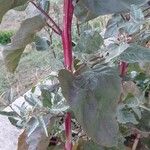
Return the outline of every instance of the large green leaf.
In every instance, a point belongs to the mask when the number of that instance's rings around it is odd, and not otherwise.
[[[77,119],[83,128],[85,132],[87,132],[88,136],[92,138],[93,141],[101,145],[109,147],[116,146],[117,144],[118,129],[118,125],[115,116],[116,118],[116,111],[117,101],[120,94],[121,85],[119,76],[116,70],[116,69],[109,67],[105,66],[101,66],[93,69],[90,69],[87,71],[78,76],[74,76],[69,72],[65,70],[61,70],[59,73],[59,78],[63,94],[66,99],[74,112],[75,115]]]
[[[142,62],[150,62],[150,49],[148,48],[143,47],[139,45],[132,45],[130,46],[122,53],[121,54],[119,57],[120,60],[131,63]]]
[[[21,25],[20,29],[17,32],[13,37],[11,41],[11,44],[4,47],[4,49],[3,53],[6,66],[10,72],[14,72],[16,68],[17,67],[22,54],[27,44],[31,43],[32,42],[36,32],[42,29],[45,25],[45,19],[40,15],[38,15],[31,18],[29,18],[22,22]]]
[[[109,148],[101,146],[97,144],[90,140],[90,141],[81,140],[81,138],[76,145],[75,143],[75,146],[72,148],[75,150],[125,150],[125,146],[123,144],[119,144],[118,147],[113,147]]]
[[[5,13],[9,10],[13,8],[17,7],[26,3],[28,0],[0,0],[0,24],[2,19],[2,18]]]
[[[124,12],[129,10],[131,5],[134,4],[139,5],[143,4],[148,0],[107,0],[107,3],[106,0],[79,0],[76,5],[75,10],[75,14],[80,21],[84,22],[92,19],[100,15],[104,15],[108,14]]]
[[[75,48],[75,52],[76,51],[84,53],[88,53],[89,54],[96,51],[100,49],[100,47],[103,43],[103,39],[99,33],[97,31],[87,30],[88,31],[84,31],[81,35],[79,41],[76,46]]]

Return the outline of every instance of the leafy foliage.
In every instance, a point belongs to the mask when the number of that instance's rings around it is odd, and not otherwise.
[[[36,50],[39,51],[43,51],[51,49],[50,48],[50,41],[43,37],[39,37],[38,35],[35,39]]]
[[[69,71],[63,69],[59,71],[57,75],[46,82],[41,83],[34,87],[25,97],[26,102],[21,106],[17,106],[20,112],[11,112],[1,111],[0,114],[7,115],[12,123],[18,127],[26,127],[26,132],[21,135],[19,140],[18,149],[38,149],[36,148],[46,149],[49,143],[48,138],[50,132],[54,131],[55,138],[61,137],[59,140],[60,142],[64,136],[64,127],[63,123],[57,124],[57,123],[60,114],[62,120],[65,114],[69,109],[72,114],[72,120],[76,125],[74,132],[79,129],[73,147],[75,150],[82,149],[94,149],[103,150],[124,149],[123,141],[120,142],[120,136],[126,138],[131,136],[135,137],[134,142],[140,134],[140,139],[143,143],[146,148],[149,145],[141,139],[149,137],[149,120],[147,116],[150,111],[149,100],[146,95],[149,91],[150,87],[149,76],[145,75],[140,77],[142,68],[138,64],[150,62],[149,35],[147,24],[149,15],[148,15],[146,6],[140,7],[141,5],[146,4],[147,0],[134,0],[130,1],[124,0],[112,0],[107,2],[103,0],[80,0],[78,1],[73,1],[75,4],[75,15],[80,22],[86,22],[95,18],[101,15],[113,14],[107,25],[105,34],[103,39],[98,30],[87,26],[88,30],[83,31],[81,27],[81,35],[80,32],[80,24],[77,23],[77,29],[80,36],[74,45],[74,51],[80,53],[79,57],[75,54],[75,59],[74,68],[70,66]],[[72,65],[71,43],[72,44],[70,31],[71,27],[71,15],[65,12],[72,13],[73,9],[72,3],[67,9],[64,9],[65,14],[64,21],[65,27],[62,31],[49,15],[49,1],[45,0],[38,0],[37,3],[32,2],[41,12],[34,16],[23,21],[20,28],[12,39],[11,44],[5,46],[3,52],[6,65],[9,71],[14,72],[18,64],[25,47],[34,40],[35,44],[37,50],[50,50],[50,41],[35,34],[40,30],[47,25],[55,32],[59,35],[63,34],[62,38],[65,57],[65,61]],[[0,1],[0,19],[10,9],[24,4],[28,1],[14,1],[13,5],[7,4],[7,1]],[[119,75],[118,63],[127,63],[125,68],[120,65],[125,72],[121,79]],[[123,87],[128,79],[130,88],[127,90]],[[122,131],[121,126],[123,126],[129,131],[129,135]],[[111,36],[113,39],[110,44],[104,44]],[[134,68],[130,68],[131,64],[134,66],[135,62],[139,69]],[[128,146],[134,149],[136,142]],[[63,142],[59,145],[56,141],[57,148],[63,146]],[[46,17],[54,25],[52,26],[47,22]],[[133,88],[138,89],[138,94],[135,94]],[[82,59],[83,52],[86,56],[86,59]],[[84,139],[82,133],[86,134]],[[64,6],[68,6],[66,2]]]
[[[103,39],[99,33],[96,31],[88,30],[84,32],[83,32],[80,37],[79,41],[75,47],[75,51],[76,51],[80,52],[79,51],[83,53],[87,53],[89,54],[95,51],[99,50],[103,43]]]
[[[125,61],[130,63],[143,62],[149,62],[150,60],[150,49],[148,48],[142,47],[138,45],[132,45],[126,49],[119,57],[120,60]]]
[[[28,0],[19,0],[21,1],[15,0],[10,0],[12,1],[8,0],[1,0],[0,3],[0,24],[2,19],[2,18],[5,13],[9,10],[13,8],[17,7],[26,3]]]
[[[100,15],[104,15],[114,13],[120,13],[126,11],[130,9],[131,4],[134,4],[139,5],[146,2],[146,0],[136,0],[132,1],[120,0],[111,0],[106,2],[105,0],[92,0],[94,1],[88,0],[81,0],[77,2],[75,10],[76,17],[81,21],[83,22],[88,21],[97,17]]]
[[[18,31],[12,38],[11,44],[4,47],[4,51],[3,52],[5,63],[7,67],[10,72],[14,72],[16,68],[17,67],[22,54],[27,44],[31,43],[33,40],[36,32],[40,30],[45,26],[45,22],[44,18],[40,15],[38,15],[31,18],[27,19],[23,22],[22,23],[20,29]]]
[[[117,100],[119,96],[120,90],[120,79],[116,72],[113,68],[105,67],[100,67],[102,68],[97,67],[97,68],[92,69],[82,73],[82,74],[76,77],[74,77],[68,72],[64,70],[60,71],[59,75],[62,91],[69,104],[74,112],[75,115],[82,126],[83,128],[94,141],[102,145],[110,147],[113,146],[111,145],[116,146],[117,144],[117,140],[118,128],[117,123],[115,117],[116,117],[116,113],[115,112],[117,104]],[[89,122],[93,122],[93,125],[89,124]],[[99,128],[99,132],[97,132],[97,128]]]
[[[12,31],[0,31],[0,44],[7,44],[11,42],[11,38],[14,32]]]

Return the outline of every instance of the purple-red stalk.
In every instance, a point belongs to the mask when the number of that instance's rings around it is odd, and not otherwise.
[[[123,79],[127,73],[128,63],[126,62],[120,62],[119,67],[120,75]]]
[[[64,0],[64,8],[63,13],[64,11],[63,24],[63,30],[61,30],[57,24],[55,22],[42,8],[38,6],[32,1],[30,1],[37,9],[43,13],[43,15],[54,25],[52,26],[47,23],[48,26],[56,33],[60,35],[61,35],[63,47],[64,53],[64,60],[65,68],[70,71],[72,72],[73,59],[72,54],[72,37],[71,32],[72,22],[74,7],[72,3],[72,0]],[[71,122],[71,113],[69,112],[67,112],[65,119],[65,129],[66,137],[65,150],[72,150],[72,145]]]
[[[65,68],[70,71],[72,71],[73,60],[72,53],[72,37],[71,32],[72,22],[74,7],[72,3],[72,0],[64,0],[64,8],[63,13],[64,11],[63,24],[62,37],[62,41],[64,53],[64,60]],[[71,125],[71,113],[69,112],[67,112],[65,119],[65,129],[66,137],[65,150],[72,150],[72,142]]]
[[[72,65],[73,61],[72,54],[72,41],[71,30],[72,22],[74,7],[72,3],[72,0],[64,0],[64,13],[63,24],[62,39],[63,46],[64,52],[64,60],[65,68],[71,71],[72,71]]]
[[[71,113],[69,112],[67,112],[65,119],[65,133],[66,137],[65,150],[72,150],[72,140],[71,127]]]

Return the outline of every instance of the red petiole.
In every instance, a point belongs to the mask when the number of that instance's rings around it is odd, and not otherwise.
[[[127,73],[128,63],[124,62],[120,62],[119,67],[120,75],[123,79]]]

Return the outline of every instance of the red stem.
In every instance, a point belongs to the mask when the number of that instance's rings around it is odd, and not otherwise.
[[[55,33],[56,29],[57,31],[56,33],[60,35],[61,35],[62,31],[52,18],[40,7],[36,5],[33,1],[29,1],[43,14],[44,14],[45,17],[52,22],[52,23],[55,27],[56,28],[55,30],[53,27],[48,24],[50,28],[51,26],[52,29],[52,31],[53,29]]]
[[[122,78],[126,76],[125,75],[127,74],[128,63],[124,62],[120,62],[119,67],[120,75]]]
[[[64,53],[64,60],[65,68],[69,70],[70,71],[72,71],[73,58],[72,57],[72,37],[71,32],[72,22],[74,7],[72,3],[72,0],[64,0],[64,11],[63,26],[62,37],[62,41]],[[65,119],[65,127],[66,137],[65,150],[72,150],[72,143],[71,134],[72,136],[71,131],[71,114],[72,113],[68,112]]]
[[[65,120],[65,131],[66,137],[65,150],[72,150],[72,141],[71,128],[71,113],[69,112],[67,112]]]
[[[72,3],[72,0],[64,0],[64,19],[63,24],[62,39],[63,46],[64,52],[64,58],[65,68],[71,71],[72,69],[72,62],[73,64],[72,55],[72,43],[71,32],[72,20],[74,7]]]

